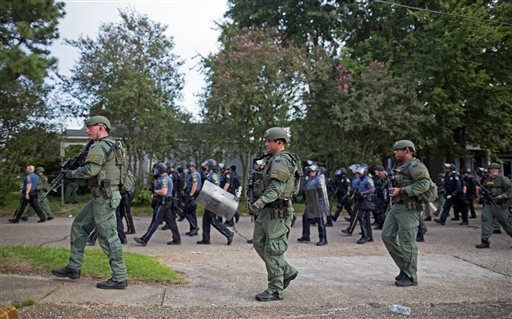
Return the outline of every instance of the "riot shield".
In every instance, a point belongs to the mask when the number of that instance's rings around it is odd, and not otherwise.
[[[323,202],[322,204],[318,195],[318,191],[315,187],[314,189],[306,190],[305,191],[305,197],[306,203],[304,212],[306,216],[306,218],[319,218],[324,216],[324,211]]]
[[[230,220],[234,215],[238,207],[239,202],[238,201],[239,199],[234,195],[226,191],[212,183],[206,180],[195,202],[202,206],[206,209],[221,217],[226,218],[226,220]]]

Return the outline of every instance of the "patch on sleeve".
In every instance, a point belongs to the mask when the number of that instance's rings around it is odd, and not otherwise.
[[[276,179],[282,182],[286,182],[288,178],[289,174],[285,172],[276,170],[274,170],[270,172],[270,175],[271,179]]]
[[[424,171],[419,171],[415,173],[415,176],[414,176],[416,180],[425,179],[425,178],[429,178],[429,176],[428,172]]]
[[[163,179],[162,182],[162,188],[168,188],[168,181],[165,179]]]
[[[88,154],[85,160],[85,163],[92,163],[100,165],[102,165],[103,156],[102,156],[98,154]]]
[[[368,180],[368,184],[372,185],[373,186],[374,186],[374,182],[372,178],[369,178]]]

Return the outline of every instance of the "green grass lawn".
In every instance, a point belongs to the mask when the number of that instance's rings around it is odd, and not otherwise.
[[[69,249],[50,247],[34,247],[22,245],[4,245],[0,247],[0,268],[8,270],[11,264],[15,267],[17,263],[23,262],[28,263],[35,269],[42,269],[48,273],[54,268],[66,266],[70,252]],[[139,281],[162,282],[176,284],[183,283],[184,279],[182,275],[164,265],[154,258],[136,253],[124,252],[124,258],[128,271],[129,279]],[[111,270],[106,256],[101,249],[87,249],[85,253],[83,266],[81,270],[81,275],[84,276],[98,278],[109,278],[111,274]]]

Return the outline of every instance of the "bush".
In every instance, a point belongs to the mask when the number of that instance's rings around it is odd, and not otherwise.
[[[147,206],[151,204],[152,200],[152,195],[150,191],[146,190],[142,190],[137,192],[136,192],[135,196],[132,202],[132,206]]]

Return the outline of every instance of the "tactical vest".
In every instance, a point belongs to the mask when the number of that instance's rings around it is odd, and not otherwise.
[[[506,177],[500,176],[495,177],[497,178],[487,178],[485,181],[484,185],[489,191],[492,197],[496,197],[501,195],[505,193],[506,192],[505,187],[503,180]]]
[[[100,188],[110,188],[111,191],[119,191],[120,175],[120,171],[116,163],[115,152],[110,152],[111,144],[115,142],[108,138],[104,138],[97,142],[97,145],[102,148],[105,157],[105,161],[98,175],[88,180],[88,185],[91,189],[99,187]]]
[[[271,157],[266,165],[263,170],[263,188],[266,189],[270,184],[273,178],[270,171],[273,162],[276,158],[276,155],[281,156],[287,161],[291,162],[293,165],[287,165],[288,172],[277,172],[281,174],[286,174],[288,177],[286,181],[284,181],[286,185],[283,191],[279,194],[278,199],[289,199],[298,193],[299,189],[300,178],[302,175],[302,170],[301,163],[298,157],[291,153],[285,151]]]

